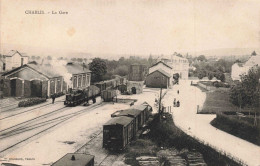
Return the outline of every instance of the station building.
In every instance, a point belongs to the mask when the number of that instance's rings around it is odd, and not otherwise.
[[[146,78],[146,87],[159,88],[171,88],[172,86],[173,76],[173,72],[172,67],[169,66],[165,63],[161,61],[158,62],[150,67],[149,69],[149,73]]]

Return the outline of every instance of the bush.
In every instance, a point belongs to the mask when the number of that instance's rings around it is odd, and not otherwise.
[[[257,127],[245,121],[223,114],[217,114],[217,116],[211,123],[213,126],[219,129],[231,134],[240,138],[248,141],[257,145],[260,145],[260,128],[258,125]]]
[[[21,101],[18,103],[18,107],[27,107],[35,105],[41,103],[46,102],[46,98],[31,98]]]

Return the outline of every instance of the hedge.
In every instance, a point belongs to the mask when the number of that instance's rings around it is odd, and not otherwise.
[[[256,144],[256,145],[260,145],[260,126],[255,126],[245,121],[237,119],[237,118],[223,114],[217,114],[217,116],[210,124],[217,128],[233,135],[250,142]]]
[[[21,101],[18,103],[18,107],[27,107],[35,105],[41,103],[46,102],[46,98],[31,98]]]

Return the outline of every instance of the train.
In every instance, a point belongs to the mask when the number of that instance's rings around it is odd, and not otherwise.
[[[69,92],[71,93],[66,94],[66,98],[64,102],[64,105],[71,106],[75,106],[85,102],[89,103],[89,100],[92,100],[94,104],[96,101],[96,97],[100,95],[100,93],[101,93],[99,88],[93,85],[90,85],[90,86],[84,89],[74,89]]]
[[[103,148],[116,151],[125,149],[126,146],[136,137],[137,133],[146,123],[147,122],[152,111],[152,107],[146,103],[144,103],[140,105],[134,105],[127,109],[123,110],[116,111],[115,113],[111,114],[112,119],[107,122],[107,123],[103,125]]]
[[[116,95],[116,90],[120,84],[121,85],[122,85],[126,83],[126,78],[124,77],[117,76],[110,80],[108,80],[96,83],[95,84],[83,89],[73,89],[69,91],[70,92],[66,94],[66,98],[64,102],[64,105],[69,106],[76,106],[86,102],[88,103],[90,99],[91,100],[92,100],[94,104],[96,101],[96,97],[100,95],[104,102],[114,101],[113,100]]]

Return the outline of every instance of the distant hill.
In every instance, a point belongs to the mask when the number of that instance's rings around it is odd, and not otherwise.
[[[257,54],[260,54],[260,47],[258,48],[228,48],[216,49],[201,51],[196,52],[197,57],[198,56],[200,55],[211,56],[232,56],[232,55],[236,56],[251,55],[252,52],[255,51],[256,51]]]

